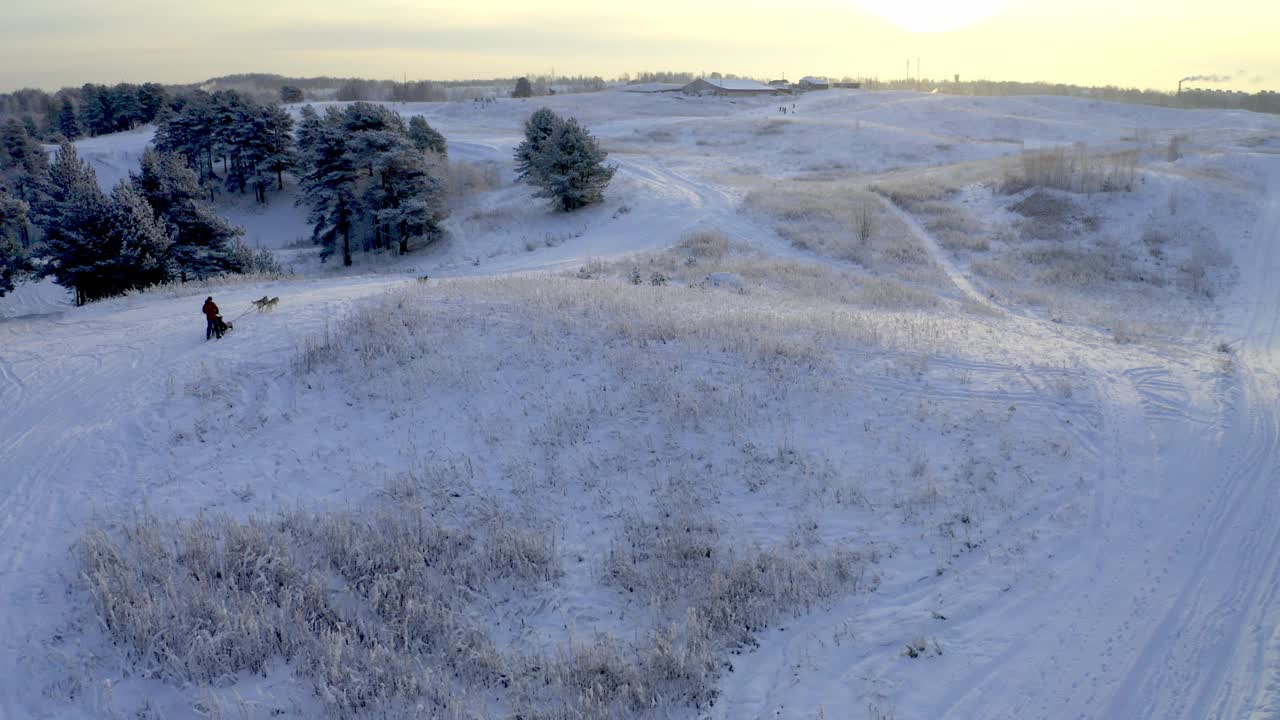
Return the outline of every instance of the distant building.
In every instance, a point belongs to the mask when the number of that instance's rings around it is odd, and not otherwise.
[[[769,86],[753,80],[741,79],[699,78],[684,86],[682,91],[686,94],[697,95],[741,96],[779,94],[779,88]]]
[[[685,86],[673,83],[666,83],[653,82],[649,83],[635,83],[622,86],[621,90],[625,92],[642,93],[654,93],[677,92],[682,90]]]
[[[825,78],[810,76],[805,76],[797,84],[800,89],[805,90],[825,90],[831,87],[830,81]]]
[[[778,80],[772,80],[767,84],[771,87],[780,88],[789,88],[789,82],[783,78]]]

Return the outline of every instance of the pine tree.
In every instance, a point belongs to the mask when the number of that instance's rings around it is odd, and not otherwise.
[[[598,202],[603,199],[603,192],[617,169],[604,164],[607,154],[598,144],[593,136],[575,120],[571,118],[559,125],[547,140],[530,174],[530,180],[541,188],[535,196],[550,199],[554,205],[567,212]]]
[[[44,273],[53,276],[58,284],[75,291],[77,305],[111,294],[110,284],[103,276],[103,267],[114,261],[115,255],[106,243],[106,227],[109,216],[109,201],[99,188],[93,168],[77,157],[75,147],[64,141],[51,166],[48,196],[38,209],[35,220],[44,230],[44,245],[42,255],[45,261]]]
[[[166,282],[171,276],[168,258],[171,242],[165,228],[156,218],[145,198],[127,181],[122,181],[112,190],[105,226],[106,249],[114,256],[99,265],[99,280],[106,279],[108,294],[119,294],[131,289],[142,288]]]
[[[89,136],[94,136],[110,132],[109,123],[104,95],[106,91],[105,87],[88,83],[81,87],[80,96],[80,125],[83,133]]]
[[[233,190],[244,193],[248,185],[251,171],[246,165],[244,155],[249,138],[255,134],[254,124],[257,119],[256,104],[251,100],[233,91],[219,91],[212,96],[212,104],[208,118],[214,145],[212,152],[222,160],[225,186],[227,190]]]
[[[197,90],[185,97],[178,108],[162,108],[157,119],[157,128],[154,141],[156,149],[165,152],[175,152],[184,156],[192,169],[196,171],[202,185],[206,188],[210,202],[214,200],[216,174],[214,161],[215,149],[218,145],[218,136],[215,126],[214,98],[206,93]]]
[[[0,142],[3,146],[3,160],[0,160],[0,172],[10,176],[21,173],[34,181],[42,180],[47,174],[48,168],[47,157],[43,149],[26,127],[11,117],[0,131]]]
[[[38,206],[42,201],[48,179],[48,161],[44,149],[28,133],[25,127],[12,117],[0,131],[0,184],[7,186],[15,197],[31,206]],[[23,247],[28,247],[32,241],[26,223],[22,222],[18,228],[19,240]]]
[[[438,233],[440,221],[447,215],[445,182],[439,164],[440,155],[418,151],[401,116],[381,106],[357,102],[341,110],[329,107],[322,119],[310,106],[303,109],[298,132],[298,142],[304,202],[310,207],[316,242],[324,245],[323,258],[333,253],[341,236],[345,264],[351,264],[350,248],[355,230],[369,227],[373,231],[361,243],[366,250],[396,245],[406,252],[411,238]]]
[[[155,83],[145,83],[136,89],[140,112],[138,120],[142,124],[154,122],[160,113],[168,104],[169,100],[167,92],[162,85]]]
[[[539,158],[543,155],[544,146],[558,127],[564,123],[563,119],[548,108],[542,108],[534,112],[525,122],[525,139],[515,150],[516,169],[520,180],[528,180],[536,170]]]
[[[364,102],[354,102],[340,113],[333,108],[331,117],[342,126],[347,135],[346,146],[356,167],[365,170],[371,177],[375,158],[397,146],[400,140],[407,136],[407,130],[400,115],[381,105]]]
[[[46,106],[42,129],[40,135],[36,136],[41,139],[48,140],[54,137],[58,132],[58,120],[61,104],[54,98],[49,98]]]
[[[307,156],[316,150],[324,131],[324,122],[311,104],[301,108],[297,132],[297,146],[298,154],[295,160],[295,166],[301,169]]]
[[[280,90],[281,102],[287,104],[303,102],[304,98],[302,89],[295,86],[285,85]]]
[[[374,247],[390,247],[393,239],[397,241],[399,253],[407,252],[410,238],[439,233],[439,223],[447,216],[446,191],[443,175],[423,153],[407,140],[402,139],[396,146],[382,154],[375,164],[376,181],[369,184],[365,198],[365,206],[373,209],[375,232]]]
[[[75,109],[73,105],[69,99],[64,99],[59,110],[57,121],[58,122],[57,129],[66,140],[73,141],[81,137],[81,130],[76,118]]]
[[[418,150],[425,152],[430,151],[442,156],[447,156],[447,143],[443,135],[428,124],[423,116],[415,116],[410,119],[408,129],[409,137]]]
[[[271,179],[271,172],[266,166],[267,146],[268,139],[267,118],[263,108],[254,108],[245,113],[237,126],[237,131],[232,138],[234,144],[231,151],[235,159],[227,179],[228,188],[234,183],[238,183],[242,191],[246,185],[253,187],[256,202],[265,204],[265,193]]]
[[[512,98],[528,98],[532,96],[532,87],[527,77],[521,77],[517,80],[515,88],[512,94]]]
[[[352,156],[348,151],[342,114],[331,107],[323,120],[313,114],[309,119],[305,114],[300,136],[305,137],[303,163],[306,169],[302,180],[303,196],[299,199],[310,208],[309,221],[313,223],[313,239],[323,247],[321,258],[327,258],[335,252],[338,238],[342,239],[343,263],[348,266],[352,264],[350,237],[353,223],[360,210],[357,194],[357,170]]]
[[[156,217],[165,227],[172,241],[168,251],[168,264],[183,282],[194,277],[199,279],[236,270],[232,241],[244,231],[232,225],[216,214],[214,208],[205,199],[196,174],[186,163],[182,156],[147,150],[142,159],[139,174],[131,176],[131,184],[145,199]]]
[[[0,297],[13,290],[17,281],[32,269],[26,250],[20,238],[27,225],[28,206],[24,201],[11,195],[0,186]]]
[[[296,154],[293,137],[294,123],[292,117],[278,105],[270,105],[262,108],[262,133],[258,147],[258,168],[256,176],[260,178],[269,178],[272,173],[275,177],[277,190],[283,190],[283,172],[296,164]],[[265,186],[265,182],[261,200],[265,203]]]
[[[121,83],[105,91],[104,96],[108,109],[108,132],[118,132],[131,130],[143,121],[144,113],[142,104],[139,98],[139,90],[136,85]]]

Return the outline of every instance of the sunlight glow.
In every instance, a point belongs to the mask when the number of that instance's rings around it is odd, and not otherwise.
[[[868,10],[911,32],[942,32],[960,29],[993,15],[1005,5],[1005,0],[863,0],[862,4]]]

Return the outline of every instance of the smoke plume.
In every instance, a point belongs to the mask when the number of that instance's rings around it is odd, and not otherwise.
[[[1179,82],[1197,81],[1201,82],[1222,83],[1232,81],[1232,76],[1216,75],[1195,75],[1182,78]]]

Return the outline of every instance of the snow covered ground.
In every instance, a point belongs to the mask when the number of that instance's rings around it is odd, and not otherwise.
[[[614,92],[545,98],[556,111],[583,119],[621,167],[602,207],[555,215],[512,182],[508,159],[533,102],[395,105],[402,114],[422,113],[449,138],[455,163],[502,163],[498,182],[456,200],[447,241],[402,258],[359,256],[351,271],[320,264],[295,242],[308,232],[287,194],[263,208],[227,201],[251,244],[275,248],[295,273],[277,281],[159,290],[72,309],[56,285],[23,286],[0,305],[0,718],[282,716],[373,712],[323,694],[335,685],[302,660],[192,679],[193,660],[163,654],[176,625],[132,645],[96,616],[105,586],[80,575],[93,527],[114,539],[159,517],[158,533],[203,533],[192,521],[264,523],[304,570],[322,575],[334,611],[377,621],[389,617],[305,528],[407,516],[475,539],[477,548],[518,546],[517,560],[486,560],[449,617],[491,653],[465,664],[425,649],[415,658],[433,676],[408,703],[426,715],[587,717],[830,718],[1280,718],[1280,409],[1280,120],[1248,113],[1170,110],[1059,98],[981,98],[829,90],[789,100],[694,98]],[[1072,152],[1135,154],[1132,189],[1088,194],[1017,186],[1026,151],[1075,145]],[[147,130],[81,142],[106,184],[126,176],[150,137]],[[197,307],[210,292],[232,318],[263,294],[282,297],[275,313],[246,313],[222,342],[205,343]],[[192,580],[175,576],[155,597],[180,598]],[[747,630],[705,619],[729,607]]]

